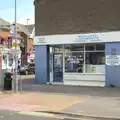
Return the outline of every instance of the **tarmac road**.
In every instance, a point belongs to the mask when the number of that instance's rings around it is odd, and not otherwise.
[[[0,110],[0,120],[59,120],[61,119],[52,118],[40,116],[26,115],[18,114],[17,112],[9,111]]]
[[[53,116],[47,115],[49,116],[40,114],[39,115],[37,114],[32,115],[34,114],[25,114],[27,113],[28,112],[23,112],[24,113],[25,113],[24,115],[23,113],[22,115],[22,112],[21,113],[20,115],[20,112],[10,111],[4,110],[0,110],[0,120],[109,120],[107,119],[95,119],[91,118],[93,119],[89,118],[73,118],[63,117],[57,116]],[[108,119],[111,120],[113,119]]]

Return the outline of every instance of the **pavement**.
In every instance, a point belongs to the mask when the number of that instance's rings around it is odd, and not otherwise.
[[[66,115],[81,116],[85,116],[90,118],[92,117],[96,119],[100,118],[111,118],[111,120],[117,119],[120,120],[120,88],[110,88],[90,87],[73,86],[53,85],[39,85],[33,84],[33,80],[31,79],[29,83],[29,78],[27,79],[26,77],[27,82],[24,81],[23,88],[24,92],[19,93],[15,94],[11,92],[6,93],[2,92],[0,94],[0,109],[3,110],[21,111],[25,113],[26,112],[30,112],[29,114],[33,114],[32,112],[34,112],[34,114],[42,113],[57,114]]]
[[[92,96],[105,97],[120,97],[120,88],[113,88],[103,87],[105,88],[101,87],[90,87],[78,86],[62,85],[47,85],[31,84],[23,84],[23,91],[34,92],[39,92],[54,93],[61,93],[73,95],[78,95],[76,96],[81,95],[79,96],[84,95]]]
[[[52,93],[54,94],[44,93],[28,92],[24,92],[22,93],[16,93],[18,94],[9,93],[5,94],[1,93],[0,98],[0,110],[9,110],[16,111],[29,112],[32,114],[31,112],[42,113],[43,113],[62,114],[80,116],[84,116],[96,118],[112,118],[112,120],[114,120],[114,118],[116,118],[120,120],[120,98],[109,98],[105,97],[87,96],[75,96],[63,94],[58,94]],[[28,114],[27,112],[26,114]]]
[[[36,76],[32,75],[23,75],[22,78],[23,87],[22,85],[23,91],[32,92],[42,92],[46,93],[44,92],[49,93],[63,93],[69,95],[67,94],[72,95],[78,95],[76,96],[81,95],[79,96],[84,95],[91,96],[106,97],[120,97],[120,88],[116,88],[104,87],[105,88],[101,87],[88,87],[80,86],[64,85],[45,85],[47,84],[43,85],[45,84],[42,85],[38,84],[34,84],[34,77]]]
[[[21,111],[55,111],[59,112],[65,109],[66,108],[70,107],[72,105],[77,103],[82,102],[82,99],[78,97],[74,96],[59,95],[55,94],[36,93],[31,93],[25,92],[23,93],[19,93],[15,94],[11,93],[9,95],[9,93],[7,94],[1,93],[0,98],[0,109],[14,110]]]

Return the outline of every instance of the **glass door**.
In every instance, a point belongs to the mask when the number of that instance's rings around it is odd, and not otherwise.
[[[63,82],[63,54],[61,53],[54,53],[53,56],[53,82]]]

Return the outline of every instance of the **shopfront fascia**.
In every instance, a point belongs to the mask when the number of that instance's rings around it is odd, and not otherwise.
[[[40,36],[34,38],[34,45],[38,47],[39,46],[49,46],[49,55],[48,59],[49,63],[49,74],[50,72],[49,78],[50,78],[49,82],[58,83],[63,83],[69,85],[74,85],[93,86],[105,86],[106,82],[106,72],[105,68],[106,66],[105,59],[106,43],[118,43],[120,40],[120,32],[109,32],[107,33],[97,33],[83,34],[63,35]],[[34,59],[37,59],[36,55]],[[38,53],[39,51],[34,50]]]

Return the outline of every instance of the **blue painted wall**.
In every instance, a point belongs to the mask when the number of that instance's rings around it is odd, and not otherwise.
[[[34,46],[35,48],[35,83],[40,84],[47,84],[45,83],[49,82],[50,78],[49,77],[49,46],[44,46],[46,45],[42,46]]]
[[[114,85],[115,86],[120,86],[120,65],[118,66],[110,66],[106,65],[106,86]],[[106,48],[105,53],[107,55],[111,55],[111,50],[114,49],[116,50],[116,55],[120,55],[120,43],[106,43],[105,46],[105,50]]]

